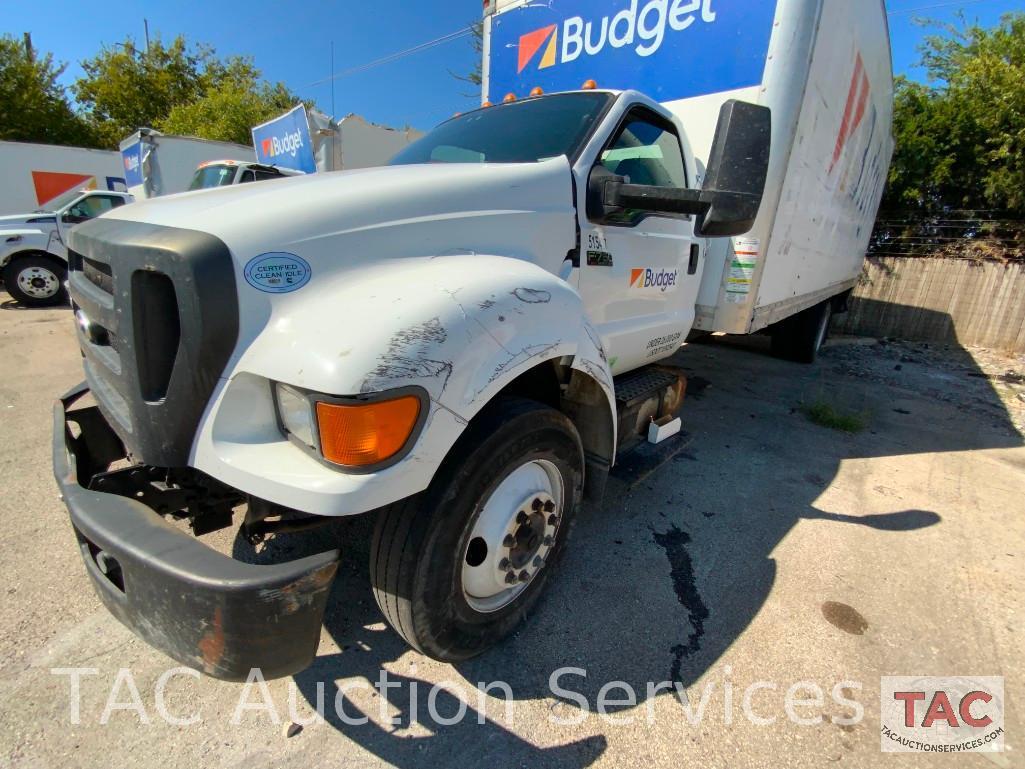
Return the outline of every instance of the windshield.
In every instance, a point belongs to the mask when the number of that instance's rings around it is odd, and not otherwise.
[[[514,163],[535,162],[559,156],[573,157],[613,97],[606,93],[591,92],[563,94],[504,104],[475,111],[448,121],[397,154],[391,161],[392,165],[431,163]]]
[[[197,169],[189,186],[188,190],[197,190],[229,185],[233,182],[237,166],[232,165],[208,165]]]

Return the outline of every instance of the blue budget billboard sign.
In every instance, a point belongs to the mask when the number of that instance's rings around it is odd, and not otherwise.
[[[493,17],[490,41],[489,98],[496,102],[511,92],[522,98],[538,85],[547,92],[578,89],[587,80],[594,79],[600,88],[635,89],[664,102],[758,85],[762,82],[777,0],[550,0],[531,3]]]
[[[142,161],[142,142],[140,140],[121,150],[121,153],[125,176],[125,181],[128,187],[131,187],[143,184]]]
[[[253,128],[252,133],[257,160],[262,163],[312,173],[317,171],[305,105],[300,104],[286,114]]]

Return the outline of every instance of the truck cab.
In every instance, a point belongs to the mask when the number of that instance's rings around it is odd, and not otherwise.
[[[47,209],[27,214],[0,217],[0,236],[3,240],[0,250],[0,270],[7,292],[18,302],[26,306],[44,306],[64,303],[67,297],[64,285],[66,277],[68,234],[73,227],[131,202],[134,198],[126,193],[85,189],[70,191],[51,202]]]
[[[304,172],[261,163],[226,159],[203,162],[198,166],[188,189],[192,190],[205,189],[300,175]]]

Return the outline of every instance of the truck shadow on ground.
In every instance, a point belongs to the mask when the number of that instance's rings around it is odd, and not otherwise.
[[[763,607],[777,578],[776,545],[802,520],[865,527],[896,537],[945,523],[935,511],[902,508],[896,491],[876,488],[893,512],[859,515],[824,511],[815,504],[836,477],[843,459],[1022,446],[1022,439],[994,391],[965,350],[945,350],[941,367],[929,352],[891,344],[837,346],[826,351],[818,365],[807,367],[766,358],[762,339],[714,340],[685,347],[673,360],[694,379],[684,412],[686,431],[673,458],[646,477],[611,481],[603,506],[584,507],[556,579],[529,623],[503,645],[474,660],[444,669],[444,677],[470,691],[481,683],[505,681],[514,695],[513,722],[478,716],[473,701],[461,721],[448,727],[425,719],[432,682],[417,676],[416,667],[438,666],[414,654],[383,624],[365,581],[370,520],[342,521],[316,535],[344,541],[343,567],[329,606],[326,628],[342,652],[324,654],[294,680],[312,706],[325,683],[328,723],[367,752],[395,766],[464,766],[469,755],[476,766],[588,766],[601,756],[608,744],[602,734],[563,745],[557,725],[539,734],[546,711],[567,719],[586,702],[593,711],[602,686],[615,680],[629,685],[641,705],[647,696],[677,698],[671,690],[650,696],[647,684],[674,681],[688,688],[711,671]],[[384,664],[400,687],[387,696],[399,715],[393,730],[370,723],[357,726],[337,716],[330,705],[338,695],[353,717],[362,714],[337,687],[344,680],[376,681]],[[812,595],[792,612],[812,613],[840,633],[862,634],[873,620],[858,613],[839,583],[830,595]],[[866,429],[851,436],[809,422],[801,405],[822,399],[865,416]],[[268,555],[296,557],[319,548],[315,542],[284,537],[270,544]],[[453,695],[441,691],[434,705],[447,718],[461,707]],[[558,682],[574,696],[554,696],[550,678],[558,668],[576,668]],[[427,735],[405,731],[413,720],[426,725]]]

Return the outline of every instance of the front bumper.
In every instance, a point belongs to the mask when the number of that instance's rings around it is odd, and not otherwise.
[[[151,509],[133,498],[91,490],[79,482],[80,467],[84,468],[82,482],[88,485],[92,474],[115,458],[121,443],[94,406],[68,412],[68,408],[89,391],[83,383],[54,403],[53,470],[66,504],[85,565],[99,598],[117,619],[150,644],[184,664],[225,680],[245,680],[253,668],[260,668],[264,678],[287,676],[308,667],[316,653],[328,595],[337,569],[339,552],[334,550],[287,563],[264,566],[243,563],[216,552],[171,525]]]

